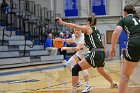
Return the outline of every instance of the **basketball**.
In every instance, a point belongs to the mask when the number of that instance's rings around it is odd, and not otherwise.
[[[55,38],[53,41],[53,43],[54,47],[58,48],[62,48],[64,44],[64,40],[61,38]]]

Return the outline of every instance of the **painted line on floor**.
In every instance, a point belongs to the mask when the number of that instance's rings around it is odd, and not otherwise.
[[[38,68],[28,69],[24,70],[12,71],[2,72],[1,71],[0,76],[4,76],[17,74],[26,73],[36,72],[45,70],[49,70],[54,69],[63,68],[64,66],[65,65],[61,65],[57,66],[53,66],[49,67]]]

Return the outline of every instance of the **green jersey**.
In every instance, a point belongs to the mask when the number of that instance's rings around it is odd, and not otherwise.
[[[140,37],[140,19],[134,16],[132,15],[134,14],[129,14],[128,16],[119,21],[117,25],[122,27],[126,32],[129,37],[131,38],[132,37],[137,37],[135,36],[139,37],[138,36]]]
[[[123,54],[125,59],[132,62],[139,62],[140,58],[140,40],[139,42],[140,36],[140,19],[134,16],[132,15],[134,14],[129,14],[128,16],[119,21],[118,25],[124,28],[129,37],[129,41],[128,42],[127,47]]]
[[[96,29],[96,27],[92,27],[92,31],[94,31],[89,35],[84,34],[85,36],[85,44],[89,49],[96,48],[103,48],[103,45],[101,40],[101,36],[99,30]]]
[[[101,36],[99,30],[96,29],[96,27],[92,27],[92,33],[89,35],[84,34],[85,36],[85,44],[89,49],[90,53],[89,51],[85,56],[86,61],[92,66],[95,68],[96,67],[104,67],[105,63],[104,64],[105,54],[104,50],[97,50],[96,52],[96,49],[103,49],[103,45],[101,40]],[[95,52],[94,50],[95,47]]]

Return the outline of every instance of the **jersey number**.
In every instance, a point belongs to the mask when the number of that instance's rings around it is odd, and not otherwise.
[[[132,19],[134,23],[134,25],[136,25],[140,24],[140,18],[138,22],[135,18]]]
[[[97,35],[99,40],[101,41],[101,37],[98,33]]]

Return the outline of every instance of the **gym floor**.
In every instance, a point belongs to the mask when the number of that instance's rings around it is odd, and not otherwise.
[[[8,69],[1,69],[0,72],[0,93],[69,93],[71,89],[71,74],[69,70],[62,65],[64,64],[49,64],[51,65],[32,66],[28,67],[24,67]],[[90,68],[89,70],[88,68],[90,79],[90,83],[93,87],[92,91],[89,93],[117,93],[117,89],[110,89],[110,83],[107,82],[102,76],[97,73],[96,69],[92,68]],[[123,63],[119,60],[108,60],[110,61],[106,61],[106,63],[105,70],[112,76],[113,80],[119,83],[120,76],[122,64]],[[140,64],[139,64],[136,69],[131,78],[130,79],[128,93],[140,93]],[[81,92],[84,87],[84,85],[82,87],[78,88],[78,93],[82,93]],[[84,83],[83,77],[82,76],[80,72],[80,80]]]

